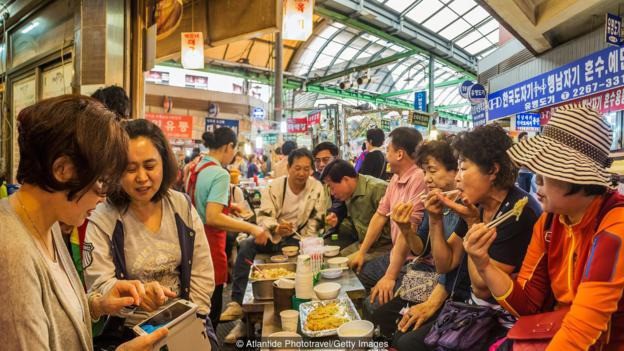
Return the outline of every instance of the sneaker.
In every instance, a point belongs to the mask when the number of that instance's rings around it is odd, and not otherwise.
[[[229,303],[228,302],[226,309],[221,313],[220,317],[220,321],[223,322],[231,321],[241,319],[243,316],[243,312],[242,308],[237,302],[233,301]]]
[[[224,341],[225,344],[232,344],[236,343],[237,340],[246,336],[246,329],[245,325],[246,324],[241,321],[237,321],[236,320],[235,325],[231,331],[225,336]]]

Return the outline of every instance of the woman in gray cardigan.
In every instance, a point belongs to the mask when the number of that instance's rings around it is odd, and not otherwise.
[[[0,314],[0,332],[1,348],[8,350],[92,350],[91,322],[103,315],[119,311],[122,307],[133,304],[140,305],[144,289],[139,281],[119,280],[105,295],[93,294],[86,296],[61,236],[59,221],[72,225],[80,225],[99,202],[103,201],[107,184],[116,183],[126,166],[127,137],[115,119],[115,115],[98,102],[88,97],[73,95],[66,95],[44,100],[21,111],[18,118],[20,160],[16,178],[22,185],[21,189],[10,197],[0,201],[0,252],[3,262],[0,266],[0,299],[3,303],[3,310]],[[168,333],[158,330],[150,335],[137,338],[120,346],[117,350],[151,350],[152,346]]]

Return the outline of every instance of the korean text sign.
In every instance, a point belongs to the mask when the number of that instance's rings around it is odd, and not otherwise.
[[[193,117],[185,115],[162,114],[152,113],[145,113],[145,118],[158,126],[163,132],[167,138],[174,139],[192,139],[193,123]]]
[[[521,113],[516,115],[516,130],[527,131],[539,131],[540,127],[540,113]]]
[[[624,47],[609,47],[585,57],[555,69],[488,95],[488,120],[494,120],[518,113],[537,109],[619,87],[624,85]]]
[[[237,120],[233,120],[213,118],[205,118],[205,131],[208,131],[213,132],[216,128],[223,127],[228,127],[238,134],[239,128],[239,121]]]
[[[287,129],[288,133],[303,133],[307,132],[308,128],[308,125],[307,116],[306,117],[292,118],[288,119],[287,122]]]

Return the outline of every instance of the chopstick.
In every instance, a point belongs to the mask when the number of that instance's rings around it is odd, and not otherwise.
[[[528,197],[524,197],[516,202],[513,208],[494,220],[489,222],[486,226],[486,228],[492,228],[496,227],[500,225],[508,219],[515,216],[517,222],[522,213],[523,209],[528,202]]]
[[[422,191],[414,197],[418,198],[422,198],[420,197],[427,195],[425,194],[426,190],[424,190]],[[390,217],[392,213],[392,211],[391,211],[385,215],[387,216],[385,217]]]
[[[256,270],[262,277],[266,277],[266,276],[263,270],[256,266],[254,262],[248,259],[245,259],[245,262],[251,266],[251,268]]]

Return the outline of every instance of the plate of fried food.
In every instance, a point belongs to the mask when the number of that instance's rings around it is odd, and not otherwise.
[[[320,337],[337,335],[337,329],[345,323],[355,320],[360,320],[360,317],[352,301],[345,295],[341,295],[337,299],[320,301],[313,301],[301,304],[299,308],[300,316],[301,329],[304,334],[309,337]]]

